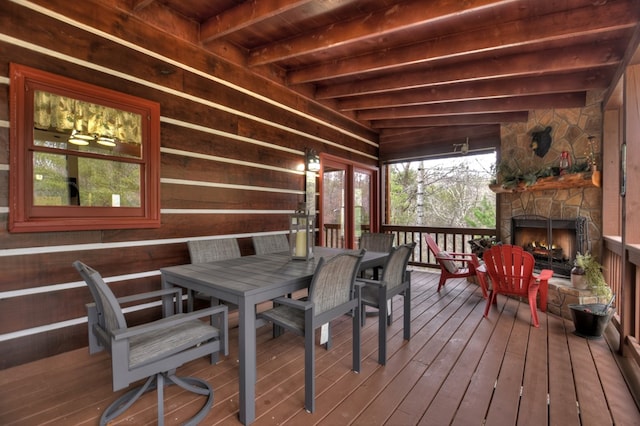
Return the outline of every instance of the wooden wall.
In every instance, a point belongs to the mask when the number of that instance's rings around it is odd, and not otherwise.
[[[288,216],[303,199],[304,176],[295,169],[303,160],[305,147],[371,165],[377,165],[377,135],[357,124],[276,84],[212,56],[194,44],[176,39],[119,10],[107,8],[104,2],[55,0],[16,4],[5,0],[0,8],[0,369],[88,345],[84,304],[91,299],[88,290],[70,264],[78,258],[102,272],[118,295],[129,294],[160,286],[159,268],[189,262],[186,242],[189,238],[222,235],[239,237],[243,254],[252,254],[250,239],[252,234],[288,231]],[[17,234],[7,232],[9,173],[9,66],[10,61],[159,102],[161,106],[161,227],[157,229],[107,230]],[[136,316],[159,315],[157,309]]]

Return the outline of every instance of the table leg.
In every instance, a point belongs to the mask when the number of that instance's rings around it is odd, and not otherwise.
[[[242,424],[247,425],[253,422],[255,418],[255,396],[256,374],[256,340],[255,305],[245,300],[240,300],[239,307],[239,419]]]
[[[173,301],[173,297],[170,298],[166,296],[162,296],[162,303],[163,317],[166,317],[174,315],[174,303],[182,304],[182,301]],[[163,275],[161,278],[161,288],[164,289],[173,288],[173,286]]]

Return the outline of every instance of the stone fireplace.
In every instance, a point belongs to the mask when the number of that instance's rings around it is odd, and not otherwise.
[[[512,218],[512,236],[513,244],[520,246],[533,255],[535,260],[537,270],[550,269],[554,271],[554,275],[569,278],[577,252],[584,252],[587,244],[587,220],[583,217],[578,217],[574,219],[558,219],[524,215]]]
[[[602,231],[602,193],[598,180],[591,181],[564,179],[560,177],[554,185],[531,185],[498,194],[498,238],[505,243],[525,245],[531,241],[521,241],[522,236],[514,232],[514,223],[519,224],[518,220],[524,218],[538,218],[542,222],[534,227],[541,234],[533,239],[551,241],[557,245],[562,240],[563,249],[562,258],[567,258],[566,262],[572,262],[575,251],[590,251],[596,258],[600,258],[600,247]],[[581,108],[538,110],[530,111],[527,123],[506,123],[501,126],[501,149],[499,155],[500,163],[525,174],[533,174],[542,169],[557,168],[564,151],[568,153],[572,162],[584,162],[591,156],[595,156],[596,167],[601,171],[601,136],[602,132],[601,93],[589,93],[585,107]],[[547,153],[541,158],[532,148],[532,134],[551,126],[551,145]],[[558,276],[565,276],[568,266],[560,266],[564,261],[554,261],[552,252],[549,262]],[[564,233],[577,241],[570,243],[559,237]],[[575,235],[573,230],[569,231],[570,226],[576,228]],[[577,236],[578,228],[584,228]],[[589,136],[593,137],[590,144]]]

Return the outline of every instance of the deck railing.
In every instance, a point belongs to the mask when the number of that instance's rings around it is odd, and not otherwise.
[[[418,266],[438,268],[437,262],[428,249],[425,238],[425,234],[431,234],[443,251],[456,252],[471,253],[471,247],[468,241],[474,239],[484,237],[492,238],[496,235],[496,229],[480,228],[453,228],[437,227],[415,226],[383,225],[381,232],[394,233],[394,245],[416,242],[416,247],[409,264]],[[344,248],[344,242],[339,232],[340,226],[336,224],[324,224],[324,246]]]
[[[612,236],[603,236],[603,251],[602,260],[605,278],[616,297],[615,305],[616,311],[613,323],[619,334],[619,346],[626,357],[635,360],[636,366],[640,368],[640,245],[623,245],[620,237]]]

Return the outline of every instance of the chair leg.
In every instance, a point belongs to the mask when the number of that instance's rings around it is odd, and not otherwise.
[[[444,285],[446,281],[446,278],[442,272],[441,273],[439,281],[438,288],[437,292],[438,291],[439,293],[441,289]]]
[[[537,289],[533,291],[529,291],[528,299],[532,317],[534,326],[539,328],[539,319],[537,313],[537,305],[536,301],[537,293]]]
[[[485,318],[489,316],[488,315],[491,305],[495,303],[496,295],[497,294],[493,291],[490,291],[489,294],[485,308],[484,315]]]
[[[548,281],[544,281],[540,283],[539,287],[540,301],[540,305],[539,307],[542,312],[546,312],[547,310],[548,285]]]
[[[411,329],[410,331],[411,323],[411,292],[409,286],[403,293],[404,311],[403,316],[404,314],[404,322],[403,326],[404,332],[404,336],[403,336],[405,340],[410,340],[411,334]]]
[[[484,299],[487,299],[488,295],[487,289],[488,289],[486,278],[486,273],[481,271],[477,271],[476,275],[478,279],[479,283],[481,287],[482,293]]]
[[[353,370],[354,372],[359,373],[361,369],[361,323],[359,319],[360,314],[358,313],[362,306],[358,306],[354,309],[355,311],[353,316],[352,327],[353,327],[352,334],[352,338]]]
[[[386,331],[387,327],[386,323],[387,313],[387,303],[379,303],[378,332],[378,362],[381,366],[386,364]]]
[[[309,330],[309,326],[305,331],[305,408],[308,413],[313,413],[315,408],[315,349],[314,345],[315,341],[315,334],[313,329]]]
[[[164,426],[164,391],[165,383],[163,374],[156,374],[157,398],[157,422],[158,426]]]

